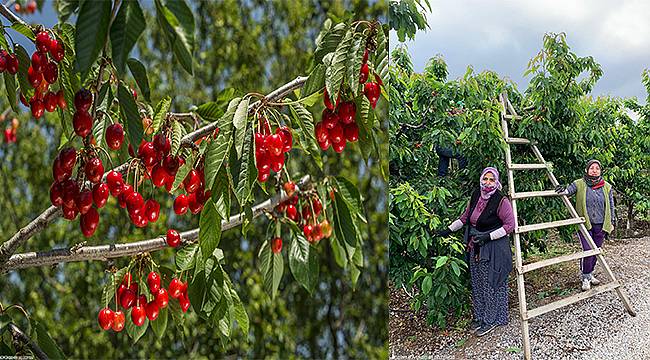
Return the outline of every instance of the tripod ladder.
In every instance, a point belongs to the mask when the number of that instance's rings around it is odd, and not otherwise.
[[[508,130],[508,120],[521,119],[504,92],[498,97],[502,107],[501,122],[506,148],[505,156],[509,188],[513,213],[515,218],[514,238],[519,306],[522,323],[522,331],[524,354],[525,359],[531,359],[531,352],[528,323],[530,319],[610,290],[614,290],[631,316],[637,316],[622,288],[620,283],[615,277],[607,263],[600,249],[596,246],[585,225],[585,219],[580,217],[566,195],[560,195],[553,190],[524,192],[516,193],[514,182],[514,171],[519,170],[545,169],[549,179],[555,188],[559,183],[552,172],[550,165],[546,163],[541,153],[535,144],[527,139],[510,137]],[[610,280],[608,283],[590,289],[533,309],[527,309],[525,289],[524,274],[533,270],[568,261],[580,259],[595,255],[602,265]],[[524,265],[522,259],[520,234],[531,231],[554,228],[569,225],[578,225],[580,231],[592,249]],[[572,216],[568,219],[537,224],[518,226],[517,200],[521,199],[539,197],[558,197],[559,195]],[[533,164],[516,164],[512,162],[510,145],[529,145],[539,163]]]

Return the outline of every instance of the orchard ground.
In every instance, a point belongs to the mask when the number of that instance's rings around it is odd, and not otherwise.
[[[635,229],[628,231],[619,231],[617,236],[605,242],[603,249],[607,260],[615,275],[622,283],[637,313],[636,317],[628,316],[615,292],[610,291],[533,319],[530,323],[530,333],[533,357],[543,359],[650,359],[650,271],[650,222],[637,222]],[[523,359],[520,318],[518,306],[516,278],[514,270],[510,277],[510,323],[481,338],[477,338],[468,329],[470,318],[453,319],[445,331],[426,325],[426,308],[415,314],[409,307],[410,296],[402,289],[390,284],[390,304],[389,327],[390,358],[457,359]],[[580,291],[579,262],[572,261],[537,270],[525,276],[528,308],[540,306]],[[570,244],[560,243],[554,237],[545,258],[575,251],[579,243]],[[608,280],[600,264],[596,268],[595,275],[604,283]],[[538,255],[531,255],[525,262],[540,260]]]

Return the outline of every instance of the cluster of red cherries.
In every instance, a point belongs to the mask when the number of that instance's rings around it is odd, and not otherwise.
[[[15,54],[9,53],[5,50],[0,50],[0,73],[7,71],[10,75],[14,75],[18,72],[19,66],[18,60]]]
[[[258,172],[257,180],[263,183],[267,181],[270,176],[271,170],[277,173],[281,171],[285,162],[285,154],[292,150],[293,138],[290,130],[287,126],[283,126],[276,128],[274,133],[272,133],[270,125],[267,119],[261,117],[260,122],[261,132],[255,132],[255,145],[256,165]]]
[[[37,4],[35,0],[31,0],[24,5],[26,6],[20,6],[22,5],[18,2],[14,4],[14,10],[19,13],[24,14],[32,14],[36,11],[37,7]]]
[[[126,274],[116,292],[116,309],[118,305],[125,311],[132,308],[131,315],[131,320],[137,327],[142,326],[147,318],[151,321],[155,321],[158,318],[160,310],[168,306],[169,300],[169,296],[178,300],[182,311],[185,312],[190,308],[190,302],[187,291],[187,283],[175,278],[170,281],[168,290],[161,286],[161,276],[152,270],[147,277],[147,283],[150,301],[147,301],[147,296],[144,294],[139,294],[138,282],[134,282],[130,273]],[[125,313],[121,310],[113,310],[107,307],[99,311],[98,318],[100,326],[103,330],[107,330],[112,329],[116,332],[120,332],[125,326]]]
[[[49,86],[57,81],[58,77],[58,64],[64,57],[65,53],[63,42],[51,37],[47,31],[41,31],[35,37],[36,50],[31,56],[31,63],[28,69],[28,80],[31,86],[37,90],[28,102],[22,93],[20,95],[21,102],[26,106],[30,107],[33,116],[38,119],[43,115],[45,111],[52,112],[58,107],[64,109],[68,106],[65,101],[62,89],[57,92],[49,91]]]
[[[211,190],[206,190],[205,187],[204,168],[202,162],[197,169],[191,169],[181,184],[181,187],[185,190],[185,194],[180,194],[175,198],[173,206],[175,214],[180,215],[184,215],[189,209],[191,213],[196,215],[202,211],[205,203],[211,196]]]
[[[347,142],[356,142],[359,137],[359,128],[355,121],[356,113],[356,106],[354,102],[348,101],[341,103],[337,102],[335,107],[330,101],[327,91],[325,89],[324,98],[325,108],[322,114],[322,121],[315,124],[315,135],[321,149],[326,150],[331,146],[337,153],[341,153],[344,149]]]
[[[381,92],[380,86],[383,84],[378,74],[374,73],[376,81],[367,82],[369,75],[369,68],[367,63],[368,57],[368,50],[366,49],[363,59],[363,64],[361,68],[360,73],[359,83],[364,84],[364,94],[369,101],[373,109],[376,107],[376,104],[380,96]]]
[[[4,133],[4,142],[7,143],[15,143],[17,140],[17,135],[16,137],[18,126],[19,128],[19,122],[17,118],[13,118],[10,125],[5,128]],[[0,120],[4,120],[4,116],[0,116]]]
[[[322,239],[331,236],[332,228],[328,220],[325,218],[321,221],[318,220],[323,208],[322,203],[318,196],[314,194],[310,195],[302,201],[303,205],[300,212],[298,209],[300,197],[295,192],[296,187],[294,182],[289,181],[282,186],[289,198],[276,206],[275,211],[282,213],[288,218],[302,226],[303,233],[308,242],[313,244],[318,242]],[[272,249],[274,253],[280,252],[282,247],[282,239],[277,237],[272,240]]]

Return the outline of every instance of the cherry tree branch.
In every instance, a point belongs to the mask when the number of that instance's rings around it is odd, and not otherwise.
[[[135,255],[139,253],[157,251],[167,248],[165,234],[155,238],[129,243],[109,245],[75,247],[51,250],[44,252],[30,252],[13,255],[5,264],[0,267],[0,273],[5,273],[14,270],[32,267],[46,266],[69,262],[99,260],[104,262],[108,259]],[[285,192],[281,191],[271,198],[253,207],[253,218],[257,217],[267,211],[271,211],[276,206],[289,198]],[[231,216],[228,220],[222,221],[221,228],[222,232],[238,226],[242,223],[245,217],[244,213]],[[184,244],[198,240],[199,228],[181,232],[181,238]],[[310,182],[310,178],[307,174],[297,184],[297,192]]]
[[[0,272],[4,267],[2,264],[10,258],[15,252],[17,248],[37,233],[44,229],[52,221],[62,216],[62,212],[58,207],[51,206],[1,245],[0,246]],[[308,77],[297,77],[297,78],[273,91],[266,96],[263,100],[270,101],[275,101],[281,99],[294,90],[302,87],[306,81]],[[189,142],[193,142],[201,137],[211,133],[216,129],[217,123],[213,122],[193,132],[188,134],[181,139],[181,145]],[[118,172],[124,173],[128,169],[128,164],[124,163],[112,169]],[[262,100],[249,105],[249,113],[262,104]],[[102,179],[105,181],[109,170],[104,175]]]
[[[10,10],[5,5],[0,3],[0,14],[12,23],[19,23],[30,28],[31,30],[31,26],[30,26],[23,20],[15,14]]]
[[[49,358],[41,348],[33,341],[19,328],[13,323],[8,323],[7,328],[10,333],[15,341],[18,341],[26,345],[32,352],[37,359],[42,359],[47,360]]]

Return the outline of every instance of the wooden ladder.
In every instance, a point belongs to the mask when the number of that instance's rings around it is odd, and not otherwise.
[[[546,169],[547,175],[554,187],[559,184],[552,172],[550,165],[546,163],[541,153],[535,144],[527,139],[509,137],[508,126],[508,120],[521,119],[508,99],[506,94],[502,93],[498,98],[502,106],[501,123],[506,144],[506,162],[509,190],[515,222],[514,238],[519,306],[522,323],[522,334],[525,359],[531,359],[531,352],[528,321],[535,317],[607,291],[615,290],[628,313],[632,316],[637,316],[622,288],[620,283],[615,277],[607,263],[600,249],[595,244],[586,227],[584,218],[580,217],[571,203],[567,195],[557,194],[554,190],[525,192],[515,192],[514,177],[514,170]],[[527,272],[555,264],[580,259],[595,255],[604,268],[609,278],[610,282],[534,309],[527,309],[524,276]],[[575,224],[579,225],[579,230],[588,242],[592,250],[584,251],[523,265],[521,250],[520,234],[531,231],[561,227]],[[529,225],[519,226],[517,212],[517,200],[535,197],[561,197],[572,217],[564,220]],[[534,164],[516,164],[512,162],[510,145],[529,145],[540,163]]]

